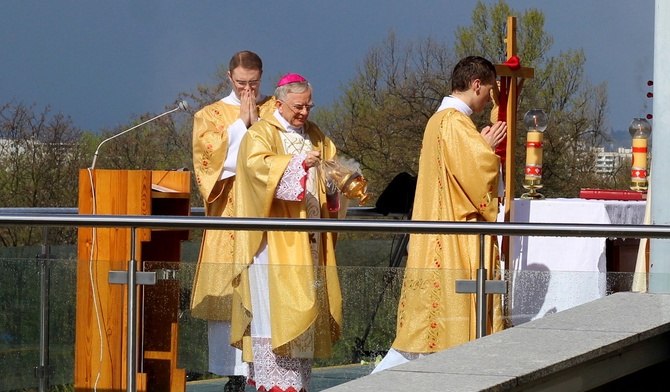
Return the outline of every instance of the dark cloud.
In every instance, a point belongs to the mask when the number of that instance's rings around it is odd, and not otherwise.
[[[347,0],[336,2],[322,0],[271,2],[256,0],[240,3],[215,0],[191,2],[169,0],[111,2],[47,1],[26,0],[3,3],[0,15],[0,71],[0,104],[15,99],[24,103],[51,104],[55,110],[71,115],[79,127],[92,130],[124,124],[132,114],[161,111],[175,99],[177,94],[209,81],[220,64],[225,64],[234,51],[245,49],[257,51],[266,63],[266,76],[273,77],[290,71],[305,74],[315,86],[315,99],[323,106],[338,97],[340,85],[350,81],[369,47],[382,42],[393,28],[402,40],[413,40],[431,35],[438,39],[452,40],[456,26],[469,24],[474,2],[436,0],[413,2],[394,0],[371,2]],[[594,83],[608,82],[610,95],[610,124],[616,128],[626,128],[631,118],[647,110],[644,86],[638,85],[651,78],[653,54],[653,1],[511,0],[507,3],[518,11],[535,6],[546,15],[546,30],[555,37],[554,51],[585,48],[588,75]],[[264,92],[272,93],[267,82],[263,87]]]

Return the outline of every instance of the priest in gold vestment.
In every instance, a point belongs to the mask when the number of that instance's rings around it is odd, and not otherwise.
[[[233,88],[230,94],[222,99],[203,108],[194,115],[193,136],[193,163],[198,188],[204,200],[206,216],[233,217],[236,163],[239,144],[247,129],[262,116],[273,112],[275,104],[274,98],[260,94],[260,82],[262,74],[262,61],[257,54],[247,51],[235,53],[229,64],[228,77]],[[241,352],[230,344],[230,329],[233,270],[233,248],[234,232],[226,230],[205,230],[203,237],[191,298],[191,316],[208,320],[209,356],[209,371],[215,374],[241,377],[231,377],[225,391],[242,391],[244,387],[244,378],[247,374],[247,367],[241,359]]]
[[[341,319],[341,296],[334,250],[335,234],[326,232],[272,231],[237,231],[235,235],[235,258],[240,264],[240,279],[236,280],[231,339],[244,350],[244,360],[250,362],[249,382],[259,390],[274,391],[304,391],[309,388],[312,358],[330,357],[333,343],[340,337]],[[277,110],[251,127],[243,139],[239,149],[235,210],[237,217],[314,219],[338,217],[338,212],[329,210],[326,200],[327,186],[319,162],[335,158],[336,148],[314,123],[306,120],[313,105],[311,85],[301,75],[289,74],[280,79],[275,94]]]
[[[429,120],[425,130],[420,157],[416,192],[411,220],[424,221],[460,221],[465,222],[496,221],[499,210],[499,198],[502,194],[500,158],[493,151],[506,134],[506,123],[498,122],[479,132],[469,116],[474,112],[482,112],[490,99],[490,93],[496,78],[495,68],[489,61],[480,57],[471,56],[463,59],[456,65],[452,73],[452,95],[445,97],[437,111]],[[432,234],[411,234],[408,255],[398,308],[396,337],[391,349],[374,371],[378,371],[470,341],[476,337],[476,300],[474,294],[455,293],[456,280],[475,280],[480,261],[480,251],[485,252],[485,266],[488,274],[487,279],[495,279],[500,269],[496,243],[489,235],[485,238],[485,249],[480,249],[480,238],[476,235]],[[500,295],[488,296],[487,331],[491,333],[502,329]]]

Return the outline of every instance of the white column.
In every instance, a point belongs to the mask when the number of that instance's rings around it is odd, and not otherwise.
[[[652,182],[651,223],[655,225],[670,225],[670,186],[667,170],[670,165],[670,156],[667,152],[670,144],[670,89],[670,1],[664,0],[655,0],[654,60],[653,73],[653,117],[651,137],[653,141],[651,150],[652,154],[650,177]],[[650,244],[650,264],[649,291],[656,293],[670,293],[670,240],[664,239],[651,239]]]

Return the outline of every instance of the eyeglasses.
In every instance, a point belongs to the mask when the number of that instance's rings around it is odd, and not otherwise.
[[[260,84],[260,80],[242,81],[238,80],[234,80],[235,84],[241,87],[245,87],[248,85],[251,87],[255,87],[259,85]]]
[[[280,101],[282,102],[288,106],[294,113],[297,112],[301,112],[305,109],[309,113],[315,106],[316,105],[312,103],[308,104],[300,104],[288,105],[285,101]]]

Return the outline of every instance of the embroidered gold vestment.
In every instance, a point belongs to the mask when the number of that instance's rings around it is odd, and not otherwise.
[[[455,281],[463,279],[475,279],[479,263],[480,240],[478,235],[430,234],[411,234],[407,262],[398,309],[396,338],[392,346],[397,350],[415,353],[433,353],[476,338],[476,316],[475,295],[455,293]],[[423,221],[496,221],[498,210],[498,188],[500,159],[482,137],[470,117],[452,108],[435,113],[427,124],[423,139],[412,220]],[[489,332],[502,329],[500,295],[488,296],[488,325],[493,325]],[[499,269],[497,247],[488,235],[485,244],[485,262],[489,280]]]
[[[218,101],[204,107],[194,115],[193,136],[193,163],[198,189],[204,200],[205,212],[207,216],[222,217],[233,217],[235,176],[221,180],[221,176],[227,156],[229,141],[228,128],[240,118],[240,106]],[[231,317],[232,280],[233,247],[234,232],[226,230],[205,230],[203,237],[194,282],[191,299],[191,316],[203,319],[225,321],[229,321]],[[272,113],[275,109],[275,97],[268,97],[257,104],[259,116]]]
[[[310,328],[314,327],[314,358],[331,356],[332,343],[339,339],[342,313],[341,294],[335,257],[335,234],[327,232],[319,233],[318,267],[314,265],[310,247],[310,233],[294,231],[236,231],[234,249],[240,278],[235,280],[235,296],[234,300],[231,339],[238,348],[243,348],[245,361],[250,361],[251,346],[249,332],[250,321],[254,314],[251,303],[247,266],[251,263],[266,236],[269,255],[268,260],[268,286],[270,302],[270,320],[262,320],[271,324],[273,349],[277,354],[287,356],[289,343]],[[238,158],[238,167],[235,191],[235,215],[239,217],[271,218],[307,218],[305,201],[285,201],[274,197],[278,185],[292,157],[285,153],[280,133],[285,131],[273,115],[268,115],[251,127],[241,142]],[[308,121],[305,125],[305,133],[312,143],[314,149],[321,151],[323,160],[334,158],[337,150],[331,140],[325,136],[315,124]],[[318,194],[321,218],[337,218],[337,212],[330,213],[327,208],[325,181],[318,180]]]

